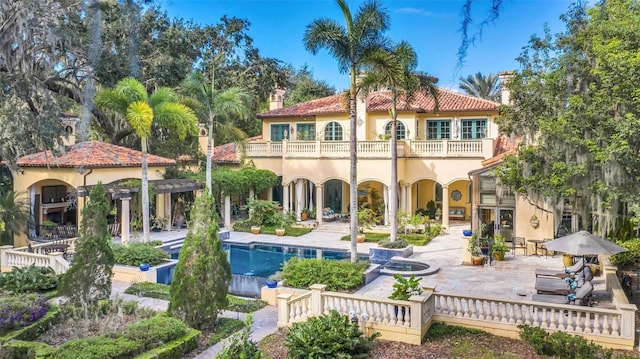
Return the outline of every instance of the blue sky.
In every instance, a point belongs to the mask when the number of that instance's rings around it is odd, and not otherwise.
[[[462,0],[387,0],[383,2],[391,17],[391,27],[387,35],[395,41],[406,40],[415,48],[418,55],[418,69],[440,78],[438,86],[456,89],[460,78],[478,72],[486,74],[519,68],[516,59],[532,34],[542,34],[546,23],[554,34],[564,30],[564,24],[559,20],[560,15],[566,12],[571,2],[567,0],[503,0],[504,5],[499,18],[485,28],[481,39],[469,48],[463,68],[457,69],[457,53],[461,37],[460,31]],[[298,68],[306,63],[313,72],[315,78],[325,81],[339,90],[348,88],[348,75],[339,73],[336,61],[324,51],[314,55],[305,50],[302,40],[306,26],[317,18],[328,17],[344,25],[343,17],[334,0],[161,0],[162,7],[173,17],[182,17],[203,24],[214,24],[224,15],[247,19],[251,24],[249,34],[254,40],[254,44],[263,56],[277,58]],[[470,31],[475,32],[478,25],[487,14],[491,4],[490,0],[475,0],[472,11],[474,22]],[[354,15],[362,0],[350,0]]]

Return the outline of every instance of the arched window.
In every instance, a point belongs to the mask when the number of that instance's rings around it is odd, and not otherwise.
[[[405,139],[406,137],[406,129],[404,124],[400,121],[396,121],[396,139]],[[386,137],[390,137],[391,131],[392,122],[390,120],[385,127],[385,133]]]
[[[342,141],[343,139],[343,132],[342,127],[339,123],[335,122],[331,122],[326,125],[324,133],[324,139],[328,141]]]

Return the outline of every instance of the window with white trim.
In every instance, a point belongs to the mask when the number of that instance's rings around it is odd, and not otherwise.
[[[325,126],[324,136],[324,140],[329,141],[342,141],[343,139],[343,131],[342,127],[339,123],[334,121],[329,123]]]
[[[465,140],[477,139],[481,139],[486,137],[487,125],[487,119],[466,119],[462,121],[462,139]]]
[[[428,120],[426,130],[427,131],[426,136],[427,140],[443,140],[443,139],[447,140],[451,138],[451,120]]]
[[[404,124],[400,121],[396,121],[396,139],[400,140],[406,138],[406,129]],[[385,129],[385,133],[386,137],[390,138],[391,133],[392,121],[390,121],[386,124]]]

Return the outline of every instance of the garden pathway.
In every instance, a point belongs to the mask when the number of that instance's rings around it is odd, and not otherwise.
[[[269,334],[274,333],[277,329],[277,308],[274,306],[267,306],[253,313],[252,335],[252,339],[257,342]],[[128,294],[123,291],[132,284],[119,281],[112,281],[112,298],[118,297],[126,301],[137,301],[139,305],[148,308],[158,311],[167,311],[169,301],[159,299],[144,297]],[[195,357],[197,359],[209,359],[214,358],[217,353],[221,351],[226,340],[223,340]],[[246,314],[230,311],[225,311],[219,316],[229,318],[233,318],[245,320]]]

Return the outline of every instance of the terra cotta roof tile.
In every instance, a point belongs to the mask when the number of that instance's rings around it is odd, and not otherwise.
[[[347,104],[345,100],[345,95],[341,93],[327,97],[285,107],[261,113],[256,116],[260,118],[299,117],[316,115],[320,114],[347,113]],[[459,93],[455,91],[438,88],[439,107],[438,112],[479,111],[496,111],[500,103]],[[409,107],[404,99],[400,98],[397,105],[398,109],[420,112],[434,112],[435,104],[433,97],[424,92],[415,93],[413,100]],[[391,93],[388,91],[373,92],[367,96],[367,112],[372,112],[389,111],[391,104]]]
[[[83,167],[87,168],[106,167],[137,167],[141,166],[142,152],[124,147],[97,141],[86,141],[74,145],[67,148],[64,154],[54,156],[53,151],[44,151],[24,156],[15,163],[21,167],[53,167],[64,168]],[[176,164],[175,160],[154,155],[148,154],[147,158],[149,166],[168,166]]]

